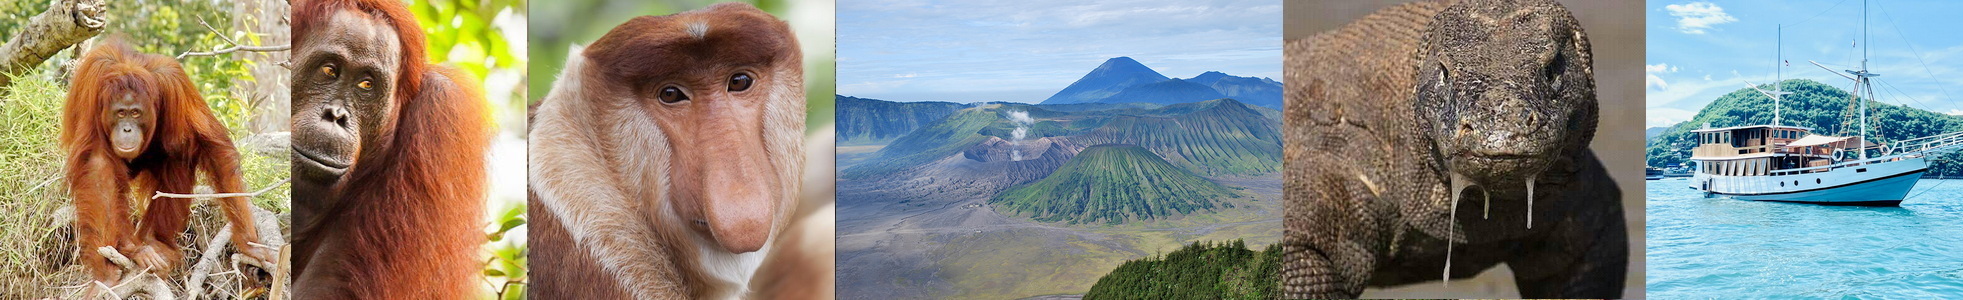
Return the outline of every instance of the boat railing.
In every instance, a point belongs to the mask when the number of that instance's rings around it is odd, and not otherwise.
[[[1851,160],[1838,162],[1828,165],[1798,168],[1773,170],[1765,174],[1773,176],[1796,175],[1806,173],[1820,173],[1829,172],[1837,169],[1855,167],[1865,166],[1900,160],[1922,154],[1916,153],[1909,154],[1899,154],[1876,157],[1872,157],[1865,160]]]
[[[1879,146],[1884,156],[1911,154],[1939,154],[1963,148],[1963,132],[1948,133],[1912,139],[1894,142],[1891,146]]]

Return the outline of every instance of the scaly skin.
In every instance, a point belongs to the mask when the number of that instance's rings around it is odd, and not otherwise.
[[[1285,152],[1285,220],[1283,290],[1287,298],[1355,298],[1367,286],[1388,286],[1471,276],[1503,262],[1511,266],[1522,297],[1619,298],[1627,271],[1628,246],[1619,190],[1588,146],[1595,129],[1597,114],[1590,48],[1581,26],[1564,7],[1547,0],[1449,0],[1406,4],[1388,8],[1334,30],[1287,43],[1285,73],[1288,95]]]

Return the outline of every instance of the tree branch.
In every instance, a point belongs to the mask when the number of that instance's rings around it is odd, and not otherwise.
[[[155,274],[151,273],[149,269],[136,270],[133,262],[110,246],[104,246],[94,249],[97,253],[125,269],[125,276],[114,286],[110,286],[98,281],[92,281],[88,284],[78,287],[85,291],[100,288],[115,299],[122,299],[126,296],[133,296],[139,294],[148,295],[152,299],[171,300],[176,296],[171,290],[167,282]]]
[[[106,25],[106,5],[104,0],[58,0],[46,11],[30,19],[4,45],[0,45],[0,89],[10,85],[12,77],[37,66],[55,54],[100,33]]]
[[[214,28],[205,21],[201,17],[197,17],[197,21],[206,28],[219,36],[224,41],[233,47],[219,49],[207,52],[195,52],[197,51],[183,53],[175,58],[180,60],[192,56],[213,56],[241,51],[254,52],[269,52],[286,51],[290,49],[291,45],[261,46],[249,46],[241,45],[227,34]]]
[[[196,199],[201,198],[249,197],[256,197],[280,186],[290,182],[292,178],[288,178],[254,192],[246,193],[224,193],[202,194],[181,194],[161,192],[157,192],[151,199],[164,198]]]
[[[188,52],[178,55],[177,59],[182,59],[186,57],[197,56],[213,56],[241,51],[252,52],[271,52],[286,51],[290,49],[290,45],[279,45],[275,46],[234,46],[229,48],[219,49],[207,52]]]

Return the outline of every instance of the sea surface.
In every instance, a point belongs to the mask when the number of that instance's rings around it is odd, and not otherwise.
[[[1900,207],[1849,207],[1739,200],[1727,198],[1705,198],[1698,192],[1687,188],[1687,179],[1647,180],[1647,297],[1654,299],[1765,298],[1784,299],[1963,299],[1963,180],[1921,180]]]

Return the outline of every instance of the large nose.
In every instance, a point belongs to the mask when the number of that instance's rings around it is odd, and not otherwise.
[[[777,190],[778,177],[769,161],[763,141],[761,109],[750,103],[715,103],[704,100],[706,117],[698,139],[704,151],[699,151],[698,162],[702,164],[703,195],[711,232],[716,241],[727,250],[734,253],[745,253],[759,250],[770,236],[781,195]]]

